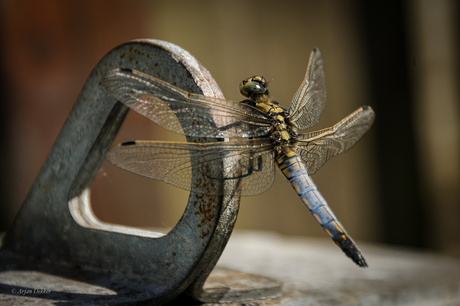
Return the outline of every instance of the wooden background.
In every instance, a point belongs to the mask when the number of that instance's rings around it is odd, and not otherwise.
[[[260,73],[270,80],[271,94],[286,107],[303,78],[310,50],[319,46],[325,60],[328,103],[317,128],[331,126],[361,105],[369,104],[376,110],[377,120],[371,131],[349,152],[332,160],[313,177],[320,190],[348,231],[355,239],[434,249],[460,256],[459,127],[459,44],[458,21],[459,5],[454,1],[323,1],[291,1],[284,5],[276,1],[253,2],[243,1],[108,1],[2,0],[0,13],[1,35],[1,131],[2,149],[0,153],[1,180],[0,229],[7,230],[24,199],[90,71],[104,54],[119,44],[135,38],[154,38],[172,42],[188,50],[209,69],[228,99],[239,100],[238,85],[242,78]],[[105,164],[92,189],[93,210],[104,221],[140,227],[173,227],[183,213],[188,193],[173,187],[129,174]],[[274,186],[263,195],[243,199],[237,228],[269,230],[287,234],[325,237],[322,231],[282,176],[278,173]],[[138,139],[182,139],[131,112],[118,138],[119,142]]]

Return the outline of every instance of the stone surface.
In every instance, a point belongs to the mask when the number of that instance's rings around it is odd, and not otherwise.
[[[204,284],[207,290],[212,289],[215,294],[231,292],[229,286],[242,288],[242,286],[255,287],[277,294],[277,280],[283,283],[280,297],[229,303],[224,305],[460,305],[460,261],[432,253],[369,244],[358,242],[369,264],[369,268],[364,269],[356,266],[329,240],[287,236],[264,232],[237,232],[233,235],[217,266],[233,270],[220,269],[213,272],[210,279]],[[95,282],[91,284],[84,281],[33,271],[9,271],[0,272],[0,305],[58,305],[67,303],[78,304],[79,298],[87,299],[92,295],[112,295],[116,293]],[[201,305],[185,297],[174,301],[172,305]],[[217,305],[214,303],[206,303],[203,305]]]
[[[285,236],[264,232],[235,232],[232,237],[218,264],[218,265],[250,273],[255,273],[281,280],[284,284],[282,297],[263,302],[268,305],[276,304],[289,305],[460,305],[460,261],[432,253],[357,242],[369,264],[369,268],[360,268],[355,265],[328,239],[317,239]]]

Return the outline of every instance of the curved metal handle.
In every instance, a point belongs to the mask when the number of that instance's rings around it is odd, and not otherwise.
[[[109,52],[96,66],[86,82],[76,103],[10,231],[6,234],[0,258],[31,258],[36,261],[79,267],[75,270],[95,271],[107,279],[101,283],[107,284],[118,293],[114,298],[116,302],[153,299],[159,304],[168,301],[188,288],[194,297],[202,297],[203,283],[217,261],[226,244],[235,223],[239,205],[239,196],[233,191],[224,196],[213,196],[201,191],[210,186],[201,186],[198,179],[191,193],[185,213],[174,229],[166,235],[160,236],[142,230],[130,230],[101,222],[92,214],[88,193],[95,175],[103,161],[104,155],[116,135],[128,110],[109,95],[100,84],[101,77],[109,70],[119,67],[136,69],[171,83],[187,91],[212,96],[224,97],[216,83],[205,68],[186,51],[173,44],[156,40],[137,40],[122,45]],[[214,188],[224,188],[228,190],[237,190],[229,182],[216,180]],[[205,176],[204,170],[194,167],[194,177]],[[103,300],[110,303],[107,296],[101,296]]]

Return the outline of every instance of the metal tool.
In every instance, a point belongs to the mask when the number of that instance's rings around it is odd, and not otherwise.
[[[186,51],[173,44],[156,40],[135,40],[115,48],[100,61],[91,73],[58,138],[25,201],[12,227],[5,235],[0,253],[0,287],[3,282],[1,274],[27,269],[78,280],[112,290],[116,294],[108,295],[95,293],[74,295],[81,302],[125,303],[151,300],[155,304],[163,304],[186,290],[192,297],[205,301],[218,301],[226,294],[203,290],[204,283],[217,261],[226,244],[235,223],[239,205],[238,189],[231,180],[216,180],[212,186],[201,184],[205,169],[193,167],[194,183],[184,215],[173,229],[166,235],[104,223],[98,220],[92,212],[89,198],[90,186],[103,161],[105,153],[119,130],[128,109],[109,95],[100,84],[101,78],[107,71],[120,67],[139,70],[180,87],[184,90],[209,96],[223,97],[219,87],[206,69]],[[72,294],[62,291],[47,298],[72,300]],[[279,283],[271,282],[268,286],[271,295],[279,293]],[[230,300],[237,297],[244,299],[244,293],[236,290]],[[224,189],[229,192],[208,192],[210,188]],[[258,294],[263,296],[264,288],[256,288]]]

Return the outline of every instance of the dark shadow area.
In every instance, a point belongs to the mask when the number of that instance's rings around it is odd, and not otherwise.
[[[11,160],[10,141],[10,133],[9,129],[10,125],[10,116],[6,115],[11,113],[10,100],[8,88],[10,87],[9,80],[6,74],[6,70],[4,66],[4,62],[0,59],[0,98],[3,116],[1,116],[0,125],[0,141],[2,144],[2,150],[0,150],[0,174],[1,172],[0,181],[0,232],[6,231],[12,222],[11,217],[10,205],[11,201],[11,185],[9,182],[11,178],[11,165],[9,161]],[[4,32],[0,25],[0,41],[4,41]],[[4,48],[0,48],[0,58],[5,58]]]
[[[359,7],[358,15],[364,47],[368,80],[371,101],[377,115],[373,128],[376,136],[377,176],[379,182],[377,186],[378,196],[383,219],[382,242],[415,247],[428,247],[425,235],[427,230],[426,215],[426,200],[422,195],[422,188],[420,178],[419,157],[416,147],[413,112],[414,104],[413,90],[409,73],[409,65],[413,64],[408,56],[409,52],[408,37],[405,16],[405,3],[400,1],[362,1]]]
[[[40,299],[49,302],[53,301],[53,305],[96,305],[100,304],[107,305],[137,305],[151,300],[153,295],[151,291],[141,278],[127,277],[127,275],[111,275],[98,271],[93,271],[77,266],[67,266],[56,264],[50,265],[32,262],[26,259],[20,259],[16,256],[12,258],[2,253],[0,269],[0,294],[11,296],[11,302],[18,302],[17,297]],[[10,276],[15,277],[7,281]],[[7,301],[4,296],[3,301]],[[12,282],[19,285],[11,284]]]

